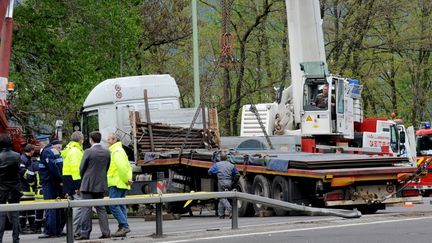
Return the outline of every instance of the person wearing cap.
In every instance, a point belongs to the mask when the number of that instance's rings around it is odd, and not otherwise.
[[[24,148],[24,152],[20,156],[21,163],[20,164],[20,174],[22,187],[22,191],[23,195],[20,201],[30,201],[35,200],[35,193],[37,189],[37,182],[36,173],[37,169],[35,164],[32,163],[32,157],[34,153],[35,146],[31,144],[27,144]],[[36,233],[35,226],[35,220],[36,214],[35,210],[30,210],[26,211],[21,211],[19,218],[20,218],[21,232],[23,234],[31,234]],[[28,220],[28,226],[26,225]]]
[[[76,131],[71,134],[70,141],[62,151],[61,155],[63,159],[63,166],[62,170],[63,180],[63,193],[68,196],[74,200],[80,200],[81,198],[79,189],[81,183],[80,168],[81,160],[83,156],[84,152],[82,146],[84,139],[83,135],[80,131]],[[80,217],[81,219],[81,208],[76,206],[73,210],[73,217],[74,235],[77,236],[80,234],[81,230]]]
[[[43,148],[40,158],[39,171],[43,192],[44,200],[60,198],[63,197],[62,189],[63,183],[62,175],[61,173],[63,165],[63,160],[60,153],[62,146],[61,142],[55,138],[51,138],[50,143]],[[46,225],[45,234],[38,238],[54,238],[63,236],[62,232],[65,225],[65,214],[63,209],[46,209],[45,213]]]
[[[21,191],[21,187],[19,171],[20,167],[20,155],[12,150],[12,140],[8,134],[0,134],[0,204],[13,203],[19,203],[22,195]],[[19,236],[20,232],[19,217],[19,211],[13,212],[0,212],[0,242],[4,241],[3,240],[3,236],[5,228],[6,220],[6,213],[11,221],[12,225],[12,235],[13,243],[19,243],[20,239]]]
[[[44,147],[49,143],[49,139],[47,138],[40,138],[39,140],[38,138],[39,145],[37,146],[41,149],[39,149],[38,157],[33,161],[33,165],[36,170],[36,176],[35,176],[37,188],[35,195],[35,201],[43,201],[44,199],[42,186],[40,177],[41,178],[39,170],[40,162],[40,157],[42,153]],[[39,234],[41,233],[43,225],[44,227],[45,225],[45,210],[43,209],[38,209],[40,210],[36,210],[35,227],[35,232]]]
[[[108,144],[110,144],[109,150],[111,154],[111,160],[109,168],[107,174],[109,193],[109,198],[124,198],[126,195],[126,191],[131,189],[132,179],[132,168],[129,161],[128,157],[123,147],[121,142],[118,137],[114,134],[109,134],[107,140]],[[118,222],[118,230],[114,233],[111,234],[111,236],[116,237],[123,237],[127,235],[130,231],[129,225],[127,219],[127,207],[124,205],[113,205],[109,207],[111,212]]]

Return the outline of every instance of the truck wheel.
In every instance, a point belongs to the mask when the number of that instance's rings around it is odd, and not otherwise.
[[[252,186],[252,194],[264,197],[270,198],[270,184],[268,179],[262,175],[256,175],[254,179]],[[259,213],[260,211],[269,209],[269,207],[262,204],[256,203],[253,204],[253,205],[255,212],[255,213]]]
[[[425,190],[422,194],[423,197],[431,197],[432,195],[432,190]]]
[[[273,180],[272,185],[272,193],[271,198],[283,201],[288,202],[290,201],[289,194],[289,187],[288,182],[285,178],[280,176],[276,176]],[[288,211],[280,208],[274,207],[276,208],[272,208],[277,216],[285,216],[290,212]]]
[[[239,200],[238,201],[238,215],[241,217],[253,216],[254,214],[254,210],[253,206],[250,202]],[[244,177],[240,177],[239,181],[236,187],[235,188],[238,192],[249,193],[251,192],[251,185],[250,181],[246,180]]]
[[[356,208],[363,214],[373,214],[377,212],[379,210],[385,209],[385,205],[383,204],[378,204],[376,205],[361,205],[358,207]]]

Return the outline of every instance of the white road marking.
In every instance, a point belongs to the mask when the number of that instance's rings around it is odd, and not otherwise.
[[[432,219],[432,215],[428,217],[424,217],[404,219],[394,220],[389,220],[373,222],[356,223],[350,224],[334,225],[328,226],[312,227],[308,228],[294,229],[283,230],[273,231],[258,232],[252,233],[237,234],[206,237],[190,239],[181,240],[165,241],[162,242],[166,243],[175,243],[188,242],[219,239],[230,238],[243,237],[247,236],[258,235],[272,234],[303,231],[313,230],[317,230],[333,228],[349,227],[356,226],[368,225],[377,224],[392,223],[396,222],[411,221],[428,219]]]
[[[184,230],[180,231],[177,231],[169,232],[169,234],[180,234],[196,232],[213,231],[215,231],[215,229],[220,230],[228,230],[232,228],[229,226],[220,226],[222,227],[213,226],[212,228],[206,229],[187,230],[186,233]],[[244,224],[243,226],[239,226],[239,229],[246,229],[250,227],[274,226],[280,226],[288,224],[285,222],[276,222],[274,223],[269,223],[261,224],[263,223],[257,224]],[[290,223],[305,223],[303,222],[310,223],[314,223],[323,221],[327,221],[333,219],[333,217],[330,217],[329,218],[321,219],[315,219],[312,221],[306,221],[302,220],[290,221]],[[336,217],[334,217],[334,218],[338,218]],[[239,224],[241,223],[240,221]]]

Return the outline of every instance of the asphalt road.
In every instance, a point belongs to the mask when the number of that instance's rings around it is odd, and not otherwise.
[[[91,237],[91,242],[194,242],[267,242],[306,242],[310,243],[317,242],[331,243],[342,242],[356,243],[361,242],[381,242],[402,243],[432,242],[432,206],[430,202],[432,198],[425,198],[423,204],[417,204],[410,208],[400,207],[391,207],[372,215],[365,215],[358,219],[345,219],[336,217],[322,216],[256,217],[246,218],[239,218],[239,230],[231,230],[231,220],[227,219],[222,220],[213,216],[214,212],[204,211],[201,217],[197,211],[193,217],[184,216],[179,220],[167,220],[163,222],[164,238],[156,239],[151,236],[155,231],[155,221],[145,221],[141,218],[130,218],[129,221],[132,232],[124,239],[117,238],[109,240],[98,240],[100,233],[97,220],[93,220],[93,231]],[[39,240],[37,235],[21,235],[21,242],[66,242],[66,237],[44,240]],[[11,242],[11,231],[6,231],[2,242]],[[112,232],[117,229],[116,221],[110,218],[110,225]]]

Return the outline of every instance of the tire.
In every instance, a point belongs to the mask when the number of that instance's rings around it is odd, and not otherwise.
[[[171,175],[170,174],[167,185],[167,190],[166,188],[167,193],[182,193],[189,192],[192,190],[191,189],[188,185],[188,180],[173,180]],[[177,202],[170,202],[165,204],[166,210],[171,213],[176,214],[185,214],[190,212],[191,210],[191,206],[197,201],[194,201],[191,203],[186,207],[183,206],[188,202],[186,201],[179,201]],[[179,174],[177,173],[173,171],[172,174]]]
[[[252,186],[252,194],[265,197],[270,198],[270,183],[268,179],[262,175],[256,175],[254,179]],[[256,214],[263,210],[267,210],[270,208],[269,207],[262,204],[254,203],[253,206]]]
[[[283,177],[279,176],[277,176],[273,179],[272,186],[272,191],[271,196],[273,199],[282,200],[280,201],[290,202],[289,187],[288,181]],[[289,211],[280,208],[274,207],[276,208],[272,208],[277,216],[284,216],[288,215]]]
[[[376,213],[379,209],[382,209],[382,206],[378,205],[362,205],[357,208],[361,213],[365,215],[368,214],[372,214]]]
[[[238,200],[238,216],[243,217],[254,216],[254,209],[252,203],[246,201]],[[246,178],[242,177],[240,177],[239,181],[236,187],[235,188],[238,192],[249,193],[251,193],[251,185],[250,181],[246,180]]]
[[[431,197],[432,195],[432,190],[425,190],[422,194],[423,197]]]

